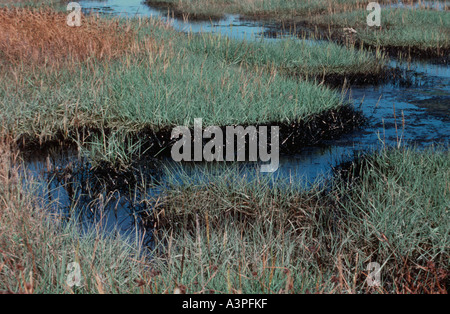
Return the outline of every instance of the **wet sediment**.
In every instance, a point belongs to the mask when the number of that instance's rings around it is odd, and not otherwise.
[[[336,139],[363,126],[367,121],[362,112],[348,104],[336,109],[328,110],[322,113],[291,123],[281,123],[277,122],[253,125],[257,128],[264,126],[268,127],[279,126],[280,154],[295,154],[301,152],[303,148],[318,145],[325,141]],[[79,149],[76,138],[84,138],[83,143],[89,143],[94,136],[104,134],[106,139],[114,133],[114,129],[102,129],[91,127],[83,127],[69,131],[72,136],[68,137],[66,132],[61,132],[48,141],[43,141],[26,136],[22,136],[17,142],[18,147],[25,159],[38,155],[48,155],[53,150],[58,149],[75,150]],[[152,128],[145,128],[136,132],[128,132],[124,144],[141,142],[141,151],[146,153],[139,156],[133,156],[133,164],[137,164],[144,160],[159,158],[166,158],[171,156],[171,148],[177,140],[171,138],[173,128],[167,127],[156,130]],[[101,163],[103,168],[114,168],[114,164],[107,166],[108,163]],[[226,126],[221,126],[222,131],[226,132]],[[250,125],[241,125],[245,128]],[[191,127],[191,135],[194,133]],[[226,149],[226,142],[224,148]]]

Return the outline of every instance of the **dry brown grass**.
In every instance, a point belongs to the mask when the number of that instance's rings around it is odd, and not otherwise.
[[[45,63],[52,64],[64,61],[83,61],[89,58],[106,59],[111,59],[138,48],[136,42],[136,32],[128,26],[119,25],[117,20],[100,19],[93,16],[83,16],[81,27],[69,27],[66,22],[67,15],[49,10],[12,9],[2,8],[0,12],[0,59],[13,63],[31,62],[40,64]]]
[[[14,278],[21,288],[15,289],[8,287],[8,291],[0,291],[0,294],[5,293],[17,292],[22,293],[30,293],[34,290],[28,279],[25,279],[24,269],[23,265],[33,258],[27,254],[28,247],[27,243],[17,241],[31,225],[40,226],[33,212],[33,208],[30,202],[25,201],[24,192],[20,189],[18,170],[15,166],[17,154],[13,153],[11,142],[7,136],[0,135],[0,281],[6,283],[9,278]]]
[[[0,138],[0,184],[4,185],[6,180],[7,180],[8,175],[7,170],[9,167],[9,151],[4,144],[4,140]]]

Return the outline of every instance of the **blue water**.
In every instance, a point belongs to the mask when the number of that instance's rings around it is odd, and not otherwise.
[[[240,19],[239,15],[225,15],[225,18],[218,21],[191,21],[180,19],[172,18],[170,14],[167,10],[153,8],[145,4],[139,0],[114,0],[112,1],[79,1],[83,11],[87,13],[111,14],[122,17],[153,17],[161,19],[172,26],[175,29],[181,32],[186,32],[197,33],[202,32],[219,33],[233,38],[250,40],[264,37],[274,31],[276,31],[276,25],[266,24],[250,21],[244,21]]]

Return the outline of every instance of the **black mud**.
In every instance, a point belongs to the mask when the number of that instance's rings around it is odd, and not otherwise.
[[[352,73],[339,74],[331,73],[333,74],[317,75],[312,77],[312,79],[319,83],[322,83],[332,88],[341,88],[350,86],[357,87],[369,86],[373,85],[375,86],[388,83],[395,84],[402,86],[406,85],[409,86],[412,84],[411,73],[407,73],[399,68],[394,68],[385,66],[379,73],[358,73],[350,74]],[[301,77],[304,79],[310,79],[307,77],[303,77],[298,74],[290,74],[290,76],[297,77]]]
[[[285,154],[295,154],[300,152],[306,147],[318,145],[325,141],[337,139],[343,135],[360,128],[366,123],[366,119],[363,115],[361,111],[357,110],[351,105],[345,105],[340,108],[331,110],[325,112],[291,124],[274,122],[260,125],[255,125],[256,127],[265,126],[269,127],[274,126],[279,126],[280,136],[280,153]],[[50,140],[42,142],[32,138],[27,137],[23,137],[17,141],[17,146],[22,153],[25,159],[38,155],[48,155],[53,150],[61,149],[72,150],[77,150],[77,142],[71,138],[84,138],[84,142],[88,144],[94,135],[103,134],[108,137],[115,131],[111,129],[101,129],[85,127],[70,131],[73,137],[69,138],[61,133]],[[134,163],[138,164],[144,160],[167,158],[171,156],[171,147],[178,139],[171,139],[172,128],[166,128],[156,131],[150,128],[145,128],[137,132],[130,132],[127,136],[125,143],[141,141],[141,151],[146,153],[139,156],[133,156]],[[110,165],[103,163],[101,167],[108,171],[112,171],[116,165]],[[221,127],[224,132],[226,127]],[[244,128],[249,125],[243,125]],[[193,134],[193,128],[190,133]]]

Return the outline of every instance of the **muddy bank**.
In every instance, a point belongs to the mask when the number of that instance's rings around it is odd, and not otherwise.
[[[287,73],[288,76],[303,79],[315,81],[321,84],[324,84],[332,88],[341,88],[349,86],[359,87],[366,86],[374,86],[391,83],[391,84],[408,85],[412,85],[413,83],[412,77],[415,75],[412,73],[406,73],[401,68],[384,66],[379,73],[351,73],[337,74],[335,73],[331,74],[317,75],[310,77],[295,73]]]
[[[450,47],[440,48],[425,48],[410,46],[399,46],[389,45],[380,47],[366,42],[351,35],[347,35],[341,30],[336,30],[328,36],[331,40],[339,44],[344,45],[350,44],[358,48],[364,47],[376,51],[378,50],[390,57],[408,60],[408,59],[413,58],[418,61],[430,61],[436,64],[446,65],[450,64]],[[324,26],[323,31],[326,31]]]
[[[403,46],[387,45],[379,46],[365,42],[354,33],[348,31],[341,27],[304,20],[301,22],[290,20],[278,24],[279,32],[291,32],[297,30],[301,30],[297,35],[307,38],[311,38],[317,40],[325,40],[332,41],[340,45],[347,46],[353,46],[358,49],[365,48],[383,53],[390,57],[408,60],[410,57],[417,61],[426,61],[444,65],[450,64],[450,47],[439,48],[431,47],[426,48],[422,47],[408,46]]]
[[[367,120],[360,111],[355,109],[352,105],[345,105],[338,109],[329,110],[320,114],[289,124],[276,122],[258,125],[255,127],[266,126],[280,126],[280,153],[285,154],[292,154],[299,153],[306,147],[318,145],[324,141],[336,139],[363,126]],[[75,150],[79,149],[76,139],[83,139],[82,143],[88,143],[92,141],[93,137],[102,134],[107,138],[113,134],[114,130],[106,128],[102,129],[91,127],[82,127],[69,131],[69,136],[65,133],[61,132],[51,139],[42,141],[28,136],[23,136],[16,142],[25,159],[37,155],[47,155],[53,150],[58,149]],[[132,156],[133,164],[146,160],[157,158],[167,158],[171,156],[171,148],[177,139],[171,139],[172,128],[166,127],[161,129],[144,128],[136,132],[129,132],[126,136],[124,143],[126,151],[126,146],[137,142],[141,143],[141,150],[144,154],[137,156]],[[116,166],[102,163],[102,168],[112,171]],[[225,132],[226,126],[220,128]],[[226,151],[225,143],[223,152]],[[193,128],[190,133],[193,134]]]

